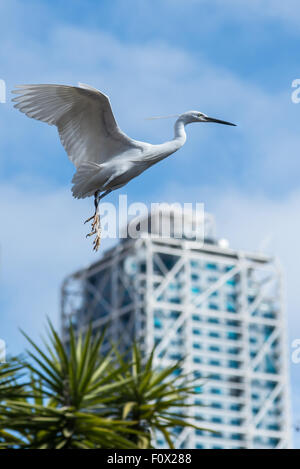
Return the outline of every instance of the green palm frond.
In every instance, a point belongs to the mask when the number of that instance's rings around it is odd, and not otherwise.
[[[20,380],[24,374],[24,369],[20,359],[15,358],[11,358],[7,363],[0,363],[0,402],[10,399],[20,397],[20,395],[23,391],[24,387],[24,383],[21,383]]]
[[[25,393],[25,383],[22,379],[24,374],[22,371],[23,367],[21,361],[16,358],[10,358],[7,363],[0,363],[0,405],[6,408],[8,400],[17,400],[22,398]],[[6,447],[7,442],[14,445],[19,442],[19,438],[11,433],[7,428],[6,430],[5,418],[2,412],[0,412],[0,448]]]
[[[31,380],[27,388],[27,396],[22,400],[13,400],[7,399],[5,405],[0,405],[0,413],[3,417],[1,427],[4,431],[6,423],[10,430],[17,433],[22,441],[21,446],[25,448],[48,448],[60,449],[85,447],[96,448],[136,448],[135,442],[127,436],[135,433],[134,423],[120,419],[115,418],[116,413],[111,410],[114,405],[113,393],[132,378],[115,379],[117,375],[125,374],[128,365],[124,363],[122,369],[116,369],[112,364],[113,359],[111,353],[104,356],[100,352],[104,335],[93,336],[90,328],[83,337],[82,333],[76,338],[72,326],[69,332],[70,341],[66,348],[52,326],[49,322],[48,339],[43,350],[24,333],[33,350],[27,352],[31,362],[26,364],[27,369],[31,376]]]
[[[144,360],[140,350],[135,343],[132,349],[132,360],[131,367],[126,369],[122,379],[128,379],[127,383],[115,392],[115,397],[117,404],[117,409],[120,417],[138,422],[135,428],[145,432],[146,430],[148,441],[133,437],[140,447],[150,447],[151,443],[151,435],[159,431],[163,434],[170,448],[174,448],[173,443],[174,437],[173,432],[175,427],[189,427],[197,429],[202,429],[193,423],[190,418],[188,413],[188,409],[191,405],[188,403],[192,397],[199,393],[199,383],[196,383],[194,377],[178,373],[182,366],[182,361],[178,361],[173,365],[163,369],[159,369],[154,365],[155,347],[147,360]],[[116,352],[121,369],[125,363],[124,358]]]
[[[197,428],[188,416],[191,399],[198,391],[198,385],[193,376],[182,375],[182,361],[161,370],[155,364],[155,348],[146,360],[137,345],[133,345],[130,358],[121,356],[114,345],[106,355],[101,352],[105,334],[94,335],[91,327],[83,334],[76,334],[74,328],[70,326],[67,346],[63,343],[50,322],[47,337],[42,349],[26,335],[30,348],[27,361],[12,360],[10,364],[0,367],[0,448],[55,449],[93,449],[97,448],[120,449],[151,448],[153,433],[161,432],[170,447],[174,446],[174,429],[187,426]]]

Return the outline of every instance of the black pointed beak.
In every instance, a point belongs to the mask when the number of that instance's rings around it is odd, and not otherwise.
[[[222,124],[226,125],[235,126],[237,125],[226,121],[221,120],[209,117],[206,117],[206,122],[210,122]]]

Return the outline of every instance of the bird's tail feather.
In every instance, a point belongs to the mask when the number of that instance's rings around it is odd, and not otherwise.
[[[95,189],[95,184],[93,184],[93,179],[99,175],[99,171],[102,169],[101,165],[93,162],[85,162],[80,165],[77,170],[72,179],[73,184],[72,189],[73,196],[76,198],[83,198],[88,197],[94,194],[97,189]]]

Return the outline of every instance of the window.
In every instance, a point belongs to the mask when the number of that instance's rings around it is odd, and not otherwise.
[[[214,402],[211,404],[212,408],[219,409],[223,408],[222,407],[222,406],[221,404],[217,402]]]
[[[216,346],[209,346],[209,350],[213,352],[220,352],[220,347]]]
[[[217,269],[217,265],[212,263],[207,263],[206,266],[206,268],[211,270],[215,270]]]
[[[230,406],[230,410],[235,411],[240,411],[242,407],[242,405],[240,404],[233,404]]]
[[[222,419],[219,417],[212,417],[211,421],[214,423],[222,423]]]
[[[171,311],[170,316],[171,319],[177,319],[179,317],[180,313],[176,311]]]
[[[239,338],[239,334],[235,332],[228,332],[227,337],[229,338],[227,339],[233,340],[237,340]]]
[[[235,369],[239,368],[239,362],[231,360],[228,362],[229,369],[230,368],[235,368]]]
[[[242,440],[244,439],[242,434],[232,434],[231,437],[233,440]]]
[[[222,394],[222,393],[221,389],[217,388],[211,388],[210,392],[213,394],[220,394],[218,395]]]
[[[162,327],[161,321],[157,318],[154,319],[154,324],[155,328],[161,329]]]
[[[196,315],[193,315],[192,318],[194,321],[201,321],[201,320],[200,316]]]
[[[170,354],[169,357],[171,360],[182,360],[182,358],[183,358],[181,354],[177,353],[173,354]]]
[[[228,285],[235,286],[236,284],[235,280],[234,279],[231,279],[227,280],[226,284]]]
[[[209,363],[211,366],[220,366],[220,361],[218,360],[210,360]]]
[[[227,311],[232,312],[236,312],[236,308],[233,304],[228,302],[227,305]]]
[[[219,319],[215,318],[209,318],[208,321],[210,323],[218,324],[219,323]]]
[[[235,347],[230,347],[232,348],[229,348],[227,352],[230,354],[232,354],[237,355],[239,352],[239,348]]]
[[[242,422],[242,419],[232,419],[230,422],[230,424],[236,426],[240,426]]]

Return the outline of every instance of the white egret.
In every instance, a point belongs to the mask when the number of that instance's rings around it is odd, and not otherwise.
[[[114,117],[108,97],[96,89],[84,84],[79,83],[78,87],[48,84],[30,85],[20,85],[12,92],[19,95],[13,99],[16,108],[30,117],[57,126],[61,141],[70,159],[76,167],[76,172],[72,180],[73,185],[72,190],[74,198],[82,198],[94,196],[95,214],[85,222],[92,221],[92,231],[87,236],[95,235],[94,244],[94,250],[98,250],[101,236],[99,210],[99,200],[111,192],[123,186],[151,166],[175,152],[182,147],[186,140],[185,125],[195,122],[212,122],[234,126],[236,124],[209,117],[201,112],[191,111],[178,115],[175,124],[175,134],[173,139],[164,143],[155,145],[134,140],[130,138],[120,130]]]

